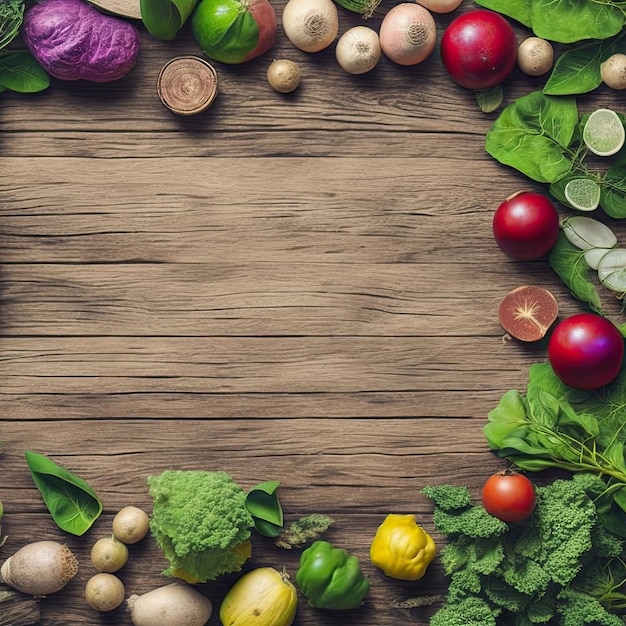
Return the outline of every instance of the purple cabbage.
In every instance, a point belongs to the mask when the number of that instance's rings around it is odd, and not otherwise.
[[[81,0],[44,0],[27,11],[24,20],[22,33],[25,44],[44,69],[52,76],[62,80],[73,81],[81,79],[99,83],[115,81],[126,75],[134,66],[138,58],[140,43],[138,30],[131,24],[119,18],[105,15]]]

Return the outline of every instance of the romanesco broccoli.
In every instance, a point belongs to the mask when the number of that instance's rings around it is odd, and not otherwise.
[[[228,473],[196,470],[167,470],[159,475],[148,477],[149,490],[153,500],[153,508],[150,524],[150,531],[170,564],[163,574],[182,578],[190,582],[204,582],[215,579],[224,574],[239,571],[251,555],[250,537],[254,522],[245,505],[245,494]]]

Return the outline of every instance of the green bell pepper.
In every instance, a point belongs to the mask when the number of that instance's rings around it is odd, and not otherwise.
[[[335,547],[327,541],[317,540],[303,552],[300,559],[300,566],[296,574],[296,581],[303,594],[311,606],[322,609],[344,610],[356,608],[361,605],[369,590],[369,583],[363,574],[357,557],[349,554],[346,550]]]

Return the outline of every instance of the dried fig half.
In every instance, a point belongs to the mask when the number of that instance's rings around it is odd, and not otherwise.
[[[521,341],[528,342],[538,341],[544,337],[558,316],[558,303],[552,293],[546,289],[538,286],[526,285],[517,288],[508,293],[500,303],[498,311],[499,322],[509,335]]]

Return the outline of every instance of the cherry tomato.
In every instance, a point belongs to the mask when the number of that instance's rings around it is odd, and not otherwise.
[[[548,342],[548,359],[555,373],[567,385],[579,389],[590,390],[605,386],[614,380],[621,370],[624,353],[624,338],[615,325],[607,319],[595,313],[578,313],[567,318],[556,326]]]
[[[516,522],[521,521],[529,517],[535,509],[536,499],[534,487],[531,481],[524,475],[512,470],[504,470],[489,477],[482,488],[482,497],[483,505],[488,513],[506,522]]]
[[[515,67],[517,59],[517,42],[515,32],[506,18],[496,12],[484,9],[474,9],[460,15],[453,20],[443,33],[440,45],[441,56],[444,66],[451,78],[461,86],[475,90],[486,90],[502,83]]]
[[[541,257],[548,253],[556,242],[559,232],[559,215],[557,210],[547,197],[535,192],[526,191],[517,193],[507,199],[498,206],[494,214],[492,223],[494,238],[501,249],[512,257],[519,259],[533,259]]]

